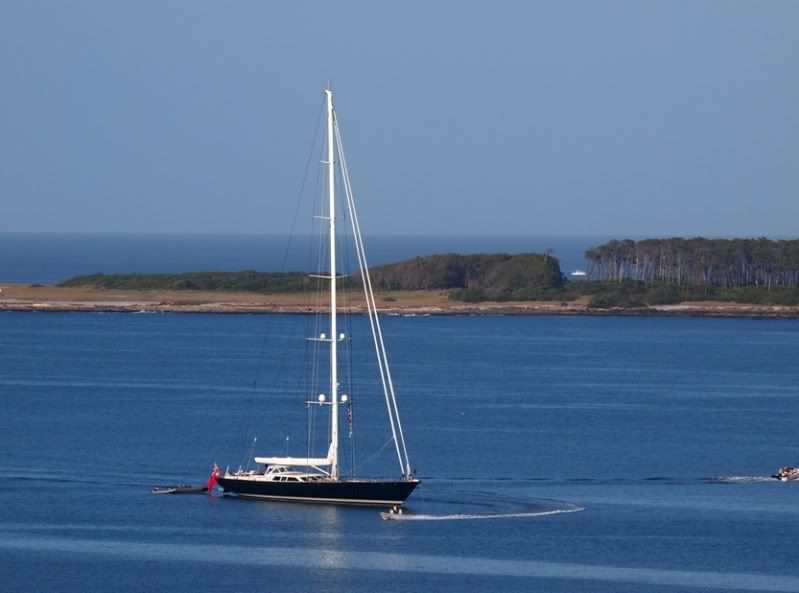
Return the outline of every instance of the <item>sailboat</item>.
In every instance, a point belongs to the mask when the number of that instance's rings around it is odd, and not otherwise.
[[[327,223],[329,267],[322,279],[329,284],[329,333],[321,333],[308,339],[325,343],[329,349],[329,397],[321,393],[315,401],[306,401],[306,405],[328,406],[329,410],[329,443],[325,457],[258,456],[254,458],[257,470],[227,470],[215,480],[225,493],[232,493],[244,498],[317,503],[400,507],[420,482],[413,474],[407,452],[393,383],[367,265],[365,252],[334,108],[332,89],[324,90],[327,116],[326,160],[327,178],[327,216],[318,217]],[[364,479],[342,476],[339,461],[340,410],[350,404],[349,395],[340,392],[339,373],[339,345],[349,337],[339,332],[337,304],[336,216],[336,164],[339,170],[352,232],[379,372],[393,443],[400,469],[397,479]]]

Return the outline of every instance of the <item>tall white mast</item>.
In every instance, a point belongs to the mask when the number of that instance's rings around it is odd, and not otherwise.
[[[338,335],[337,330],[336,275],[335,196],[334,128],[334,115],[332,95],[332,91],[329,87],[325,92],[327,103],[327,154],[328,176],[329,210],[329,245],[330,263],[329,267],[330,281],[330,386],[331,408],[331,443],[330,448],[331,458],[330,477],[339,478],[338,449],[338,385],[337,352]]]

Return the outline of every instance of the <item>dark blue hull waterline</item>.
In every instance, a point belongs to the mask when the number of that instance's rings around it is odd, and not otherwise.
[[[388,506],[401,505],[420,482],[419,480],[399,481],[342,480],[334,481],[299,482],[281,482],[233,479],[220,477],[217,482],[225,492],[230,492],[246,498],[309,503],[342,504],[365,506]]]

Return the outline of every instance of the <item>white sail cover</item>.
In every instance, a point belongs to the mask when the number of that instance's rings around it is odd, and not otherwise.
[[[255,457],[255,462],[259,464],[270,465],[282,465],[307,467],[328,466],[332,464],[333,458],[333,445],[331,444],[326,458],[295,457]]]

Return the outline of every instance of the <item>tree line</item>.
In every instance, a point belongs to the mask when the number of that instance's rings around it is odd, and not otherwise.
[[[373,287],[385,290],[454,290],[454,298],[462,300],[506,300],[518,298],[523,299],[543,291],[560,290],[565,282],[557,259],[547,254],[443,254],[417,257],[397,263],[375,267],[370,271]]]
[[[452,300],[465,301],[556,300],[567,301],[589,296],[589,306],[599,308],[640,307],[710,299],[733,302],[799,306],[799,241],[756,239],[713,240],[700,238],[688,238],[611,241],[586,252],[588,280],[573,282],[566,281],[560,269],[558,259],[548,254],[448,254],[419,257],[371,269],[372,284],[377,291],[411,290],[446,291]],[[292,293],[318,289],[322,281],[302,272],[274,273],[244,272],[204,272],[177,274],[96,274],[66,280],[60,286],[88,286],[105,289],[239,291],[266,293]],[[360,290],[358,273],[340,279],[340,290]]]
[[[456,299],[467,300],[501,300],[534,298],[543,291],[562,289],[564,280],[557,259],[547,254],[489,254],[475,255],[446,254],[418,257],[397,263],[374,267],[370,271],[373,286],[379,290],[452,290]],[[320,281],[302,272],[271,273],[251,271],[235,272],[195,272],[175,274],[93,274],[72,278],[58,284],[65,287],[91,287],[103,289],[233,291],[268,293],[302,292],[317,287]],[[348,290],[360,286],[358,273],[339,279],[339,289]]]
[[[729,289],[751,286],[766,287],[799,287],[799,240],[739,239],[709,239],[699,238],[679,238],[611,241],[586,251],[587,273],[590,280],[617,282],[634,280],[650,284],[670,284],[678,286]]]
[[[134,290],[184,290],[274,293],[300,292],[312,285],[307,273],[292,272],[282,273],[266,273],[251,271],[239,272],[196,272],[173,274],[94,274],[75,277],[58,284],[64,287],[89,287],[105,289]]]

